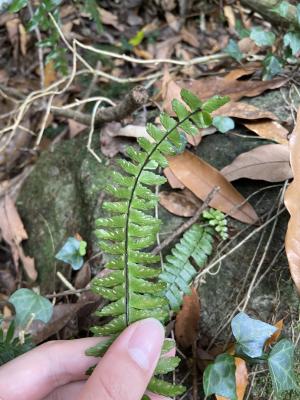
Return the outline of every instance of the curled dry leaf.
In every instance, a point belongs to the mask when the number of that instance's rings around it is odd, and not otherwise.
[[[236,370],[235,374],[236,382],[236,390],[237,400],[243,400],[245,395],[246,390],[248,383],[248,373],[246,363],[243,359],[236,357],[235,358],[235,362]],[[228,398],[221,396],[216,395],[216,399],[219,400],[228,400]]]
[[[283,318],[273,325],[278,328],[276,332],[267,340],[265,345],[267,346],[271,346],[272,344],[276,343],[281,334],[284,325],[283,320]]]
[[[230,101],[215,111],[213,112],[213,116],[218,116],[218,115],[238,118],[242,119],[253,120],[268,118],[268,119],[277,120],[276,115],[269,111],[265,111],[247,103],[241,102]]]
[[[290,214],[290,219],[289,221],[285,239],[285,246],[290,269],[291,275],[298,291],[300,294],[300,205],[300,156],[299,158],[300,150],[300,107],[298,110],[296,126],[295,127],[290,138],[290,160],[293,173],[294,179],[286,191],[284,200],[286,207]]]
[[[283,127],[279,122],[275,121],[250,121],[244,124],[245,127],[254,132],[261,137],[267,139],[272,140],[278,143],[283,144],[287,144],[288,142],[287,138],[288,132],[288,130]]]
[[[221,172],[228,181],[233,181],[242,178],[246,178],[256,180],[264,180],[270,182],[280,182],[289,179],[293,176],[289,161],[290,155],[288,146],[280,144],[270,144],[257,147],[247,152],[241,154],[229,165],[223,168]]]
[[[214,207],[240,221],[250,224],[257,222],[258,216],[253,208],[245,199],[228,181],[220,172],[209,164],[192,153],[186,150],[185,152],[173,157],[169,157],[169,167],[175,176],[190,190],[199,198],[204,201],[208,194],[212,191],[214,187],[219,187],[219,190],[210,203],[210,206]]]
[[[197,291],[194,287],[191,290],[191,294],[184,296],[183,301],[183,305],[176,317],[175,326],[175,336],[177,341],[181,347],[186,348],[191,347],[197,338],[198,332],[198,325],[200,317],[200,302]]]
[[[236,80],[244,76],[251,75],[259,68],[259,65],[255,65],[251,66],[246,66],[242,68],[238,68],[231,71],[227,74],[226,74],[224,78],[227,80]]]
[[[29,278],[33,281],[35,281],[37,277],[37,272],[35,268],[33,258],[26,256],[21,245],[22,241],[28,238],[28,237],[20,217],[14,203],[10,197],[7,194],[2,200],[0,204],[0,231],[3,238],[6,243],[10,246],[14,263],[17,269],[19,264],[19,260],[21,260],[23,264],[25,270]]]
[[[170,212],[178,216],[187,217],[192,217],[200,206],[202,202],[187,189],[184,190],[178,193],[177,191],[169,192],[163,191],[159,193],[159,203]]]

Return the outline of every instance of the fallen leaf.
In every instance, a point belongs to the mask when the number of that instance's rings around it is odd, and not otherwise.
[[[86,287],[86,286],[91,280],[91,270],[90,266],[88,262],[86,262],[81,269],[77,272],[74,285],[76,289],[80,289]]]
[[[288,143],[287,136],[288,134],[288,130],[283,127],[279,122],[275,121],[257,121],[259,122],[253,121],[242,124],[250,130],[254,132],[261,137],[271,140],[275,141],[278,143],[282,144],[286,144]]]
[[[207,77],[198,80],[180,81],[169,81],[163,93],[163,107],[167,112],[172,113],[172,100],[175,98],[180,99],[180,92],[183,87],[198,95],[201,100],[206,100],[215,95],[225,96],[229,96],[232,101],[236,101],[244,97],[252,97],[257,96],[267,90],[279,88],[285,84],[287,80],[280,78],[266,81],[252,80],[247,81],[243,80],[230,80],[223,77],[213,76]]]
[[[54,82],[55,82],[57,78],[54,63],[51,59],[45,66],[44,69],[44,75],[45,83],[44,81],[45,87],[51,86],[50,85]]]
[[[175,326],[175,335],[177,343],[182,347],[185,348],[191,347],[197,338],[198,332],[198,325],[200,317],[200,303],[197,291],[194,287],[191,290],[191,295],[185,295],[183,299],[183,304],[181,309],[176,317]]]
[[[224,116],[251,120],[264,119],[269,118],[267,119],[277,120],[276,115],[269,111],[265,111],[261,109],[250,104],[245,103],[241,102],[230,101],[212,113],[213,116],[223,115]]]
[[[299,208],[300,200],[300,160],[299,156],[300,152],[300,107],[298,111],[296,124],[289,141],[290,151],[290,160],[293,173],[294,179],[286,191],[284,200],[286,208],[290,214],[290,219],[289,221],[285,239],[285,246],[290,269],[291,275],[297,289],[300,294],[300,206]]]
[[[243,222],[250,224],[257,222],[258,216],[253,208],[244,198],[224,177],[220,172],[209,164],[192,153],[188,151],[182,153],[173,157],[169,157],[169,167],[175,176],[190,190],[199,198],[204,201],[207,196],[212,190],[215,187],[219,187],[219,190],[211,201],[209,205]]]
[[[246,389],[248,385],[248,373],[246,363],[243,359],[236,357],[235,358],[235,362],[236,370],[235,374],[236,382],[236,390],[237,400],[243,400],[245,395]],[[216,399],[219,400],[228,400],[228,398],[222,396],[216,395]]]
[[[189,217],[193,216],[200,206],[202,202],[187,189],[183,191],[179,192],[174,191],[170,192],[163,191],[159,193],[159,203],[170,212],[178,216],[185,217]]]
[[[162,42],[160,42],[156,45],[155,56],[156,59],[163,59],[170,58],[175,46],[179,41],[180,43],[181,38],[178,34]]]
[[[14,18],[10,20],[9,20],[5,23],[8,34],[9,39],[13,48],[13,56],[15,60],[18,57],[19,49],[19,29],[18,27],[20,23],[20,19],[18,18]]]
[[[104,155],[111,158],[120,152],[125,154],[126,148],[130,142],[127,140],[122,139],[125,138],[136,138],[143,137],[147,138],[151,142],[153,142],[153,138],[147,133],[145,126],[133,125],[127,125],[123,127],[120,123],[116,122],[112,122],[105,124],[101,131],[100,141],[101,145],[101,150]]]
[[[280,144],[269,144],[265,145],[259,146],[247,152],[241,154],[230,164],[222,169],[221,172],[226,179],[230,182],[241,178],[246,178],[256,180],[264,180],[270,182],[280,182],[289,179],[293,176],[289,161],[290,155],[288,146]]]
[[[256,45],[256,44],[253,40],[248,37],[244,38],[243,38],[237,42],[241,52],[247,56],[248,55],[252,56],[256,54],[260,51],[260,47]]]
[[[97,7],[99,11],[100,15],[101,21],[104,25],[110,25],[114,27],[116,29],[120,31],[123,31],[124,29],[123,25],[122,25],[119,23],[117,15],[112,13],[109,11],[103,8]]]
[[[223,7],[223,9],[224,15],[227,21],[229,27],[232,33],[233,32],[234,32],[236,24],[236,21],[234,12],[232,6],[228,5],[227,5]]]
[[[227,74],[225,75],[224,79],[229,80],[236,80],[244,76],[251,75],[257,70],[258,66],[252,66],[254,67],[250,67],[238,68],[231,71]]]
[[[31,257],[26,257],[23,250],[21,246],[22,241],[28,238],[26,231],[13,201],[7,194],[0,204],[0,231],[3,238],[6,243],[10,246],[13,260],[17,269],[19,264],[19,260],[21,260],[23,264],[25,270],[29,278],[33,281],[35,281],[37,277],[37,273],[34,265],[34,261]]]
[[[4,83],[6,84],[9,78],[8,74],[5,69],[0,69],[0,83]]]
[[[273,325],[279,329],[267,340],[265,345],[267,346],[271,346],[272,344],[276,343],[281,334],[284,325],[283,320],[283,318]]]
[[[27,32],[25,28],[21,22],[18,27],[19,29],[20,43],[20,47],[22,55],[25,56],[27,52],[27,47],[28,39]]]
[[[72,119],[68,119],[68,123],[69,129],[70,138],[72,138],[76,136],[81,132],[86,129],[86,125],[84,125]]]
[[[164,174],[166,177],[170,186],[174,189],[184,189],[185,187],[185,185],[179,180],[178,179],[174,174],[169,167],[168,167],[164,169]]]
[[[200,45],[199,42],[197,35],[197,33],[194,28],[192,32],[192,29],[189,30],[185,27],[183,27],[180,32],[182,40],[193,47],[198,48],[199,48]]]

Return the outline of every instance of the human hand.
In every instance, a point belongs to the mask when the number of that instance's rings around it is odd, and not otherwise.
[[[84,353],[86,349],[100,342],[98,337],[65,341],[54,341],[46,343],[27,353],[11,361],[0,368],[0,400],[135,400],[140,400],[144,394],[149,381],[152,376],[160,355],[161,348],[164,340],[164,331],[162,325],[157,321],[151,318],[134,323],[130,326],[118,337],[102,359],[87,357]],[[85,373],[87,369],[98,363],[93,373],[87,380]],[[150,394],[151,400],[168,400],[160,396]]]

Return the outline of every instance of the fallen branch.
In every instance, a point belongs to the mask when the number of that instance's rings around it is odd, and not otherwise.
[[[181,235],[195,223],[197,222],[203,211],[207,208],[208,208],[209,204],[215,195],[219,190],[219,187],[214,187],[211,191],[206,198],[203,203],[196,212],[194,216],[192,217],[187,221],[181,225],[175,231],[160,244],[153,249],[152,254],[156,255],[159,253],[166,247],[174,240],[179,236]]]
[[[276,22],[285,25],[293,25],[299,27],[299,23],[297,17],[297,10],[295,6],[291,4],[288,5],[286,15],[283,16],[278,14],[274,9],[276,9],[282,1],[280,0],[241,0],[242,4],[247,7],[257,12],[263,16],[271,22]]]
[[[140,107],[147,103],[149,98],[147,91],[143,86],[137,86],[128,93],[120,103],[115,106],[110,107],[103,109],[103,108],[98,111],[95,117],[95,126],[105,123],[113,121],[119,121],[126,117],[130,115],[136,110]],[[72,119],[76,121],[85,125],[89,126],[91,121],[91,115],[86,113],[69,109],[65,109],[51,106],[51,111],[54,115]]]

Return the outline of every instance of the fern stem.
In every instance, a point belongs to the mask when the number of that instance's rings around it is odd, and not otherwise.
[[[153,148],[148,154],[140,168],[135,180],[128,203],[125,225],[124,258],[125,284],[125,322],[127,327],[130,323],[129,296],[129,278],[128,255],[128,245],[129,229],[131,206],[132,202],[135,196],[135,191],[141,175],[145,167],[150,160],[153,154],[158,148],[165,139],[182,124],[189,119],[194,115],[201,111],[201,108],[197,108],[197,109],[193,111],[187,116],[181,120],[176,123],[173,128],[167,131],[161,139],[157,142]]]

